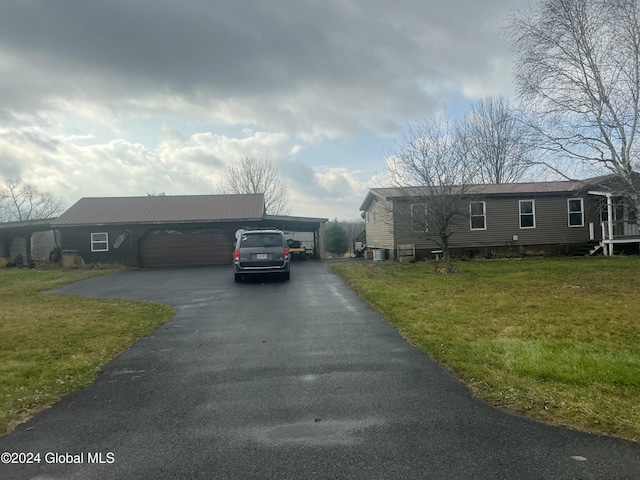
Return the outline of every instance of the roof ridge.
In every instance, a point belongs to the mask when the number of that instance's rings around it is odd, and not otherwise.
[[[107,200],[122,199],[165,198],[204,197],[213,197],[215,196],[220,197],[243,196],[264,196],[264,193],[248,193],[246,194],[235,193],[231,194],[189,194],[167,195],[142,195],[120,196],[94,196],[80,197],[80,200],[85,199],[91,199],[98,200],[103,199]]]

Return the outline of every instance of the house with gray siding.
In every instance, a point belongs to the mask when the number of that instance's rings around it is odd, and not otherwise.
[[[640,246],[640,234],[635,210],[623,198],[613,175],[578,181],[562,181],[469,186],[464,190],[468,201],[453,221],[453,234],[450,238],[450,251],[454,256],[516,253],[520,254],[569,253],[588,247],[594,253],[612,254],[618,251],[638,253]],[[430,257],[439,247],[424,224],[425,190],[422,186],[402,188],[373,188],[369,190],[360,208],[366,223],[367,248],[387,250],[390,258],[397,257],[399,248],[411,247],[417,258]]]

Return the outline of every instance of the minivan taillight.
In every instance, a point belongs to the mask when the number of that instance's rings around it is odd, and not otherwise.
[[[284,247],[283,253],[285,261],[289,259],[289,249],[288,247]]]
[[[234,260],[236,261],[240,261],[240,251],[239,249],[235,249],[234,252]]]

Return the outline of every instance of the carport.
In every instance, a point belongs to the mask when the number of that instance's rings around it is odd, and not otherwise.
[[[303,217],[285,216],[271,216],[265,215],[263,222],[261,226],[269,228],[275,228],[287,232],[308,232],[313,233],[313,258],[317,259],[322,258],[322,243],[321,241],[324,224],[329,220],[326,218]]]
[[[43,219],[9,222],[0,223],[0,257],[10,257],[16,255],[22,255],[25,266],[29,264],[31,260],[31,238],[34,233],[48,231],[52,230],[52,223],[56,218]]]

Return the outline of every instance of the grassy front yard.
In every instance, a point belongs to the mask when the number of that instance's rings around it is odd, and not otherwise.
[[[170,307],[156,303],[86,298],[73,296],[44,294],[40,292],[62,284],[109,272],[94,270],[0,270],[0,435],[9,431],[19,422],[57,400],[66,393],[91,384],[99,368],[139,338],[147,334],[172,317],[174,312]]]
[[[523,414],[531,418],[593,432],[598,432],[640,441],[640,259],[636,257],[619,258],[584,258],[542,259],[457,263],[457,273],[450,275],[436,274],[432,263],[402,264],[390,263],[368,266],[362,263],[338,264],[332,266],[353,289],[378,310],[412,343],[455,371],[475,394],[492,404]]]

